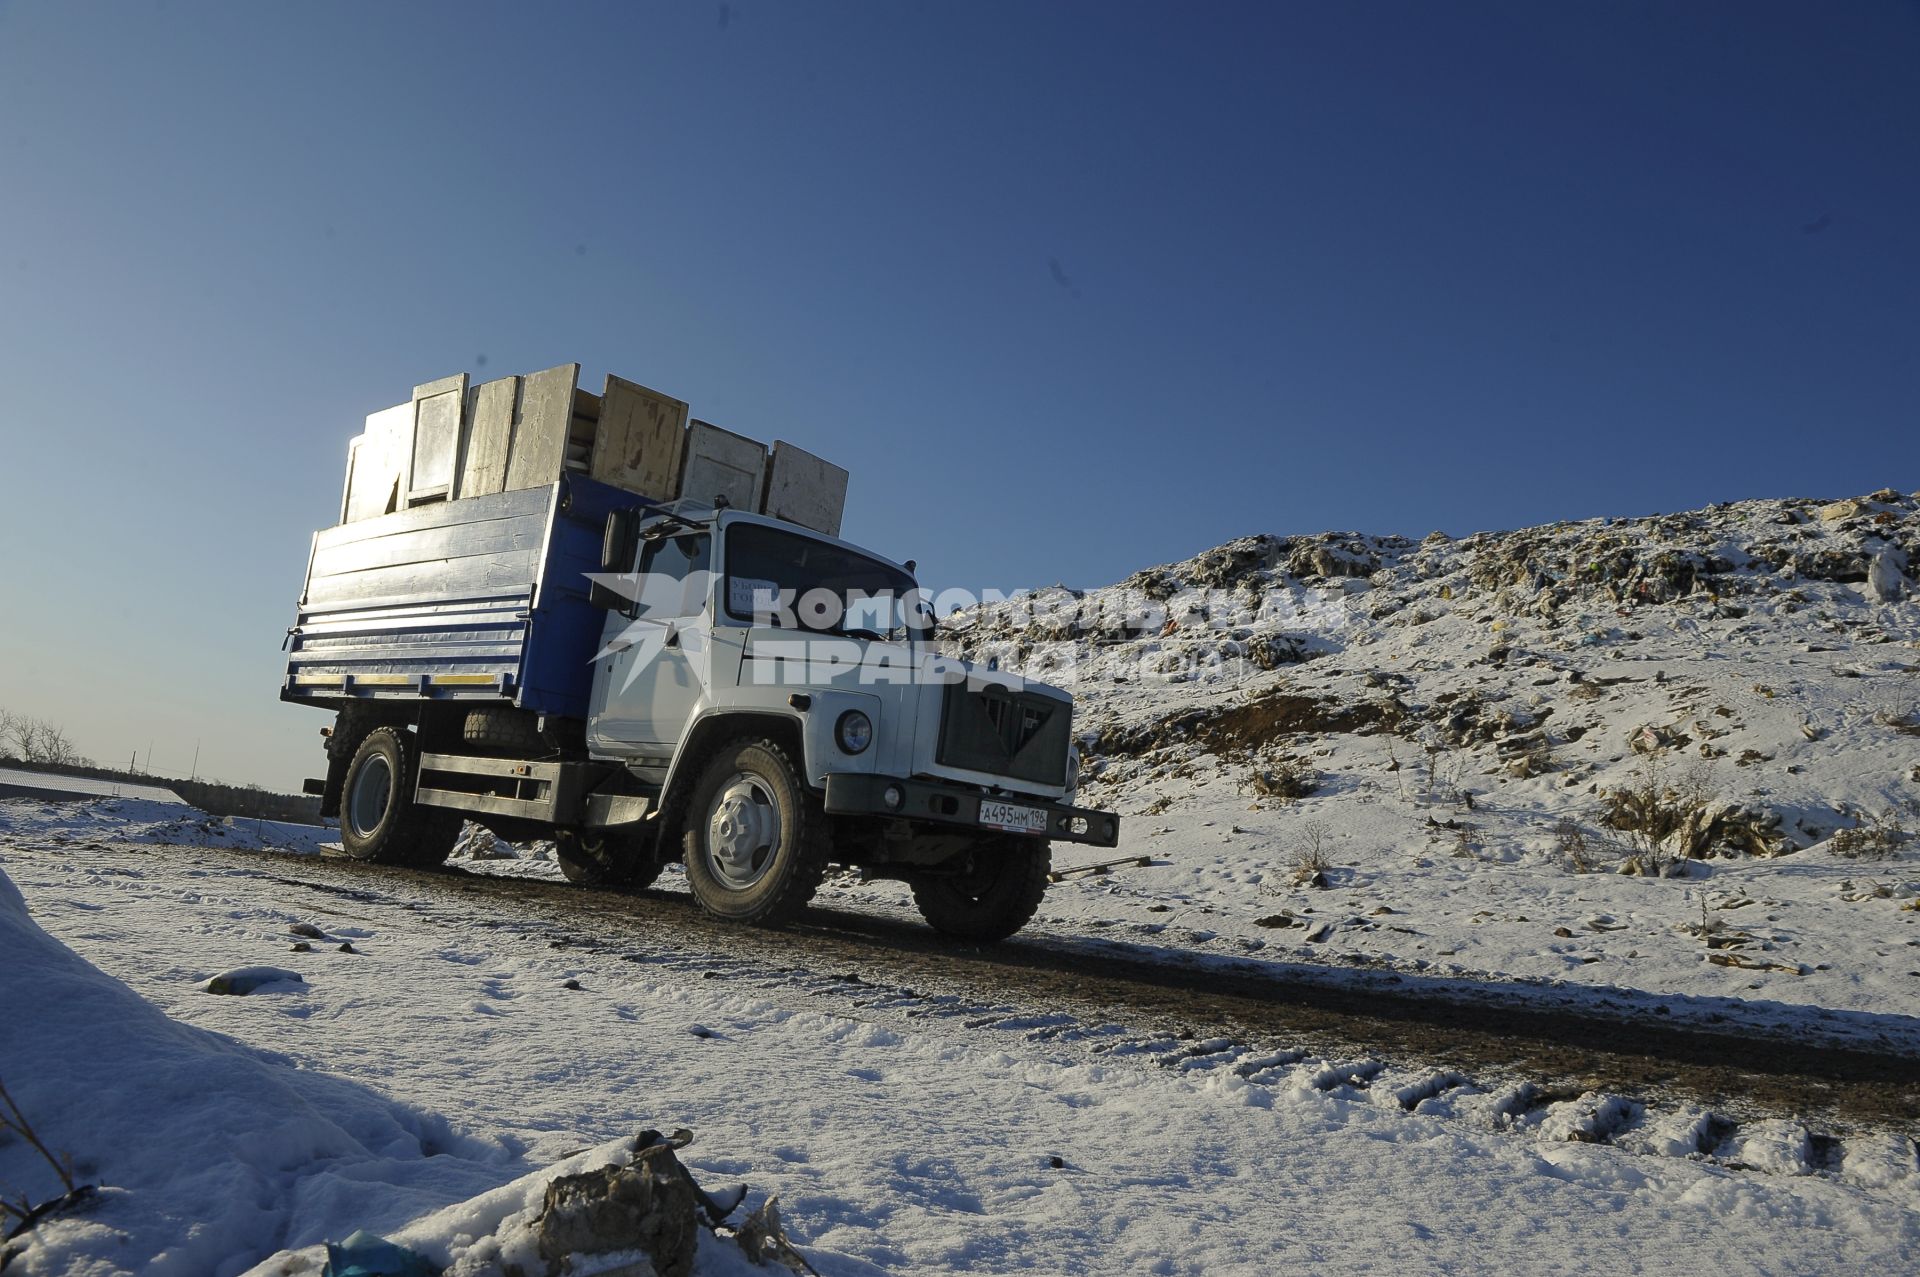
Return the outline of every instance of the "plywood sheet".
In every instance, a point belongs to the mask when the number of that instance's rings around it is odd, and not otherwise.
[[[455,496],[460,498],[504,492],[521,379],[513,376],[481,384],[472,392],[460,460],[457,469]]]
[[[463,412],[468,380],[464,373],[415,388],[415,420],[407,487],[409,505],[451,497],[461,442]]]
[[[756,512],[761,508],[766,466],[766,447],[758,442],[702,421],[693,421],[689,427],[678,495],[701,502],[713,502],[717,496],[724,496],[733,508]]]
[[[413,441],[414,404],[409,402],[369,415],[360,445],[355,452],[347,503],[347,521],[376,517],[398,508],[398,488],[409,460]]]
[[[600,412],[589,472],[593,478],[662,502],[677,496],[689,411],[687,403],[609,374],[600,401]]]
[[[562,475],[579,364],[571,363],[526,376],[522,381],[506,475],[506,490],[517,490],[555,483]]]
[[[767,477],[764,513],[834,537],[839,535],[849,476],[846,470],[785,441],[776,440],[772,448]]]
[[[343,524],[349,521],[353,502],[354,476],[360,447],[364,441],[364,435],[358,435],[349,441],[345,481],[339,518],[339,523]]]

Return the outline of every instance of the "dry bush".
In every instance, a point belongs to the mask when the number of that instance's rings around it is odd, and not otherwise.
[[[1306,822],[1301,831],[1301,846],[1294,852],[1292,881],[1295,886],[1327,887],[1326,873],[1332,866],[1327,854],[1332,832],[1321,822]]]
[[[1320,779],[1317,772],[1294,759],[1283,758],[1266,767],[1255,770],[1247,781],[1246,788],[1256,796],[1290,802],[1310,795],[1320,788]]]
[[[1555,850],[1568,867],[1577,873],[1588,873],[1594,869],[1594,850],[1583,828],[1570,817],[1562,817],[1554,826]]]
[[[1671,781],[1657,761],[1639,769],[1630,783],[1607,791],[1603,823],[1609,827],[1639,838],[1660,842],[1680,828],[1689,817],[1712,801],[1714,795],[1708,774],[1700,767],[1691,768]]]
[[[1508,775],[1518,779],[1528,779],[1555,770],[1550,744],[1544,739],[1532,742],[1506,756],[1503,765]]]
[[[1875,721],[1880,725],[1906,735],[1920,736],[1920,708],[1912,704],[1902,706],[1882,708],[1875,713]]]
[[[1827,845],[1834,855],[1849,859],[1885,860],[1893,857],[1913,836],[1902,824],[1897,813],[1891,811],[1877,815],[1860,813],[1855,826],[1837,831]]]
[[[1669,859],[1662,846],[1672,834],[1697,821],[1715,799],[1708,772],[1701,766],[1690,768],[1676,779],[1669,780],[1659,759],[1653,759],[1640,768],[1631,783],[1607,791],[1602,824],[1626,834],[1633,853],[1622,872],[1660,873]]]

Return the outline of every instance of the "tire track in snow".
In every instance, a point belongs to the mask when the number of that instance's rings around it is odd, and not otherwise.
[[[188,854],[223,877],[309,891],[364,910],[400,910],[441,926],[479,930],[547,948],[597,954],[687,979],[725,981],[768,993],[801,993],[876,1020],[940,1020],[982,1038],[1002,1034],[1206,1080],[1211,1074],[1266,1093],[1297,1091],[1466,1122],[1528,1140],[1614,1145],[1632,1153],[1708,1162],[1739,1173],[1824,1175],[1875,1186],[1920,1173],[1911,1098],[1888,1084],[1890,1071],[1911,1080],[1913,1060],[1837,1048],[1811,1078],[1782,1068],[1809,1057],[1770,1040],[1709,1037],[1769,1057],[1777,1070],[1763,1075],[1694,1061],[1707,1035],[1661,1028],[1627,1035],[1638,1045],[1680,1043],[1679,1059],[1568,1046],[1566,1031],[1616,1027],[1598,1019],[1458,1006],[1425,1041],[1405,1029],[1437,1017],[1400,1015],[1408,998],[1351,989],[1339,1010],[1327,1008],[1324,988],[1301,1000],[1248,988],[1246,978],[1217,970],[1120,958],[1105,941],[1080,953],[1054,939],[979,950],[948,944],[919,928],[862,915],[826,913],[784,933],[752,932],[705,919],[685,898],[661,892],[622,897],[544,881],[379,868],[348,861],[220,849],[95,847],[144,855]],[[1004,996],[1018,972],[1020,997]],[[1369,1018],[1373,1002],[1390,1014]]]

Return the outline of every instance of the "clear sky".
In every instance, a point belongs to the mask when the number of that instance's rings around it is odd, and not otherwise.
[[[184,774],[199,742],[201,775],[287,787],[318,771],[320,714],[277,703],[281,655],[311,531],[337,515],[346,438],[417,383],[464,369],[486,378],[579,360],[587,385],[614,371],[690,400],[697,415],[762,438],[787,437],[853,470],[845,532],[944,586],[1098,585],[1249,532],[1476,530],[1772,495],[1838,495],[1920,484],[1920,11],[1911,2],[1096,4],[703,2],[647,5],[0,3],[0,706],[62,721],[87,755]]]

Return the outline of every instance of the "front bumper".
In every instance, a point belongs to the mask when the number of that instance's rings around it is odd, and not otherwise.
[[[825,809],[835,815],[875,815],[974,828],[996,834],[1009,833],[1112,848],[1118,844],[1119,818],[1115,813],[1075,807],[1027,797],[987,795],[963,786],[858,773],[835,773],[826,778]],[[981,822],[982,800],[1045,814],[1045,829],[1022,830]],[[887,790],[897,790],[898,805],[887,803]]]

